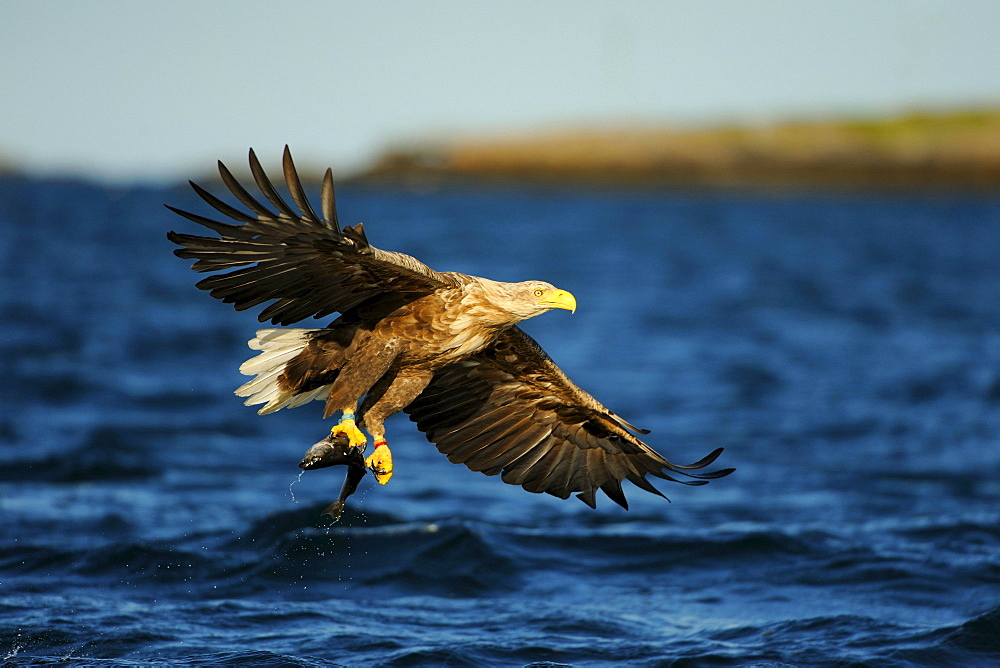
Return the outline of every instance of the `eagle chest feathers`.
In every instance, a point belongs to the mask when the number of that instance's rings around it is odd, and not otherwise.
[[[419,299],[384,319],[377,328],[405,338],[404,358],[422,361],[435,369],[480,351],[492,342],[501,330],[516,323],[518,319],[494,304],[477,290],[463,286],[456,288],[448,288]]]

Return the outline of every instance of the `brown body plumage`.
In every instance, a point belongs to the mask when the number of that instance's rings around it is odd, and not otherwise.
[[[194,259],[196,271],[227,271],[199,281],[198,287],[242,310],[266,304],[258,319],[283,326],[310,317],[340,316],[323,329],[262,329],[249,345],[262,353],[241,366],[241,371],[257,377],[237,390],[251,404],[264,404],[261,414],[319,399],[325,401],[324,418],[341,409],[348,417],[358,410],[358,424],[383,444],[383,421],[402,409],[449,459],[534,492],[545,492],[564,498],[574,493],[592,507],[598,488],[627,509],[620,481],[625,480],[658,495],[646,475],[698,485],[727,474],[733,469],[695,474],[717,458],[721,448],[689,467],[672,464],[637,438],[638,431],[571,382],[517,323],[553,308],[576,309],[573,296],[544,282],[503,283],[452,272],[436,272],[409,255],[379,250],[369,244],[362,225],[341,228],[337,219],[331,172],[327,169],[321,193],[322,219],[309,206],[286,146],[283,164],[286,184],[298,210],[292,209],[276,191],[251,150],[250,163],[255,182],[276,212],[254,199],[220,162],[220,173],[229,190],[253,215],[234,208],[192,183],[197,193],[216,210],[241,224],[233,225],[176,209],[177,213],[218,233],[218,238],[169,233],[179,257]],[[690,478],[678,481],[671,473]]]

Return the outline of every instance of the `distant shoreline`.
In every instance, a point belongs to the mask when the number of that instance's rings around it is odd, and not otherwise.
[[[1000,108],[974,110],[915,113],[881,118],[841,119],[683,128],[638,123],[613,127],[581,127],[539,132],[406,143],[388,147],[369,167],[337,175],[338,183],[411,188],[495,185],[537,185],[592,189],[606,188],[728,190],[783,192],[794,190],[1000,194]],[[298,164],[303,181],[316,183],[326,165]],[[0,156],[0,177],[26,176],[16,163]],[[218,181],[217,172],[208,169],[192,177],[201,184]],[[88,180],[84,174],[54,173],[44,177],[62,180]],[[241,164],[232,164],[235,175],[250,177]]]
[[[364,183],[441,184],[456,182],[533,182],[695,188],[818,188],[909,190],[971,190],[1000,191],[1000,110],[978,110],[953,112],[919,113],[879,119],[841,120],[684,129],[640,125],[610,129],[587,128],[486,139],[468,139],[394,147],[382,154],[373,167],[351,180]]]

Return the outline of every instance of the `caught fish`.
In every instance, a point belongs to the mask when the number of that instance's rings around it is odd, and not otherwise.
[[[361,448],[353,447],[347,437],[331,434],[310,447],[299,464],[300,469],[311,470],[340,465],[348,466],[346,477],[337,500],[326,508],[321,515],[329,515],[335,523],[339,520],[345,507],[346,499],[355,492],[358,485],[367,472]]]

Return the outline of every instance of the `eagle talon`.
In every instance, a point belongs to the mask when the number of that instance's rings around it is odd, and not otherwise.
[[[344,436],[349,440],[350,446],[364,449],[367,443],[367,440],[363,432],[357,427],[353,418],[348,418],[343,420],[331,429],[331,434],[335,436]]]
[[[388,482],[393,473],[393,466],[391,452],[383,439],[375,442],[375,449],[371,455],[365,460],[365,464],[373,474],[376,480],[379,484],[384,485]]]

